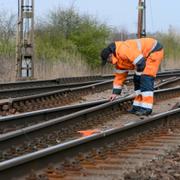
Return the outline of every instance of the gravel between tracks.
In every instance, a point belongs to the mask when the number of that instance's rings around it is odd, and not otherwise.
[[[157,180],[161,179],[166,180],[179,180],[180,178],[180,145],[175,151],[167,153],[167,154],[160,157],[156,160],[153,160],[145,167],[137,169],[133,172],[126,174],[124,179],[127,180]]]

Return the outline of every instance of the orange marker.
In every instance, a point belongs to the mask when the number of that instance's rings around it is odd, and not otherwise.
[[[85,130],[79,131],[78,132],[83,135],[83,137],[89,136],[96,133],[100,132],[100,130],[96,129],[91,130],[90,128],[89,130]]]

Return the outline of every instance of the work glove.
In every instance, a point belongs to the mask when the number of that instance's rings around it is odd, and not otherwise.
[[[136,68],[137,72],[143,72],[144,69],[146,64],[145,58],[143,58],[145,57],[141,58],[139,62],[136,64]]]

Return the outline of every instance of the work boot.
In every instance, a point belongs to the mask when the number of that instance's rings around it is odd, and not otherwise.
[[[135,106],[134,106],[129,110],[127,112],[132,114],[136,114],[136,113],[139,109],[141,107]]]
[[[139,110],[135,112],[135,114],[141,116],[145,115],[146,116],[150,115],[152,113],[152,109],[142,108],[139,109]]]

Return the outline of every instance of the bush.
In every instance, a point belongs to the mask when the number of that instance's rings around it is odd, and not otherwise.
[[[106,38],[109,36],[110,32],[109,28],[105,25],[98,22],[93,18],[87,15],[79,15],[72,7],[65,10],[59,8],[55,11],[51,12],[47,17],[47,23],[39,24],[38,28],[36,32],[36,46],[37,56],[46,58],[50,59],[57,59],[61,56],[60,54],[65,51],[70,54],[75,53],[80,54],[86,61],[89,65],[93,67],[99,64],[99,52],[105,45]]]

